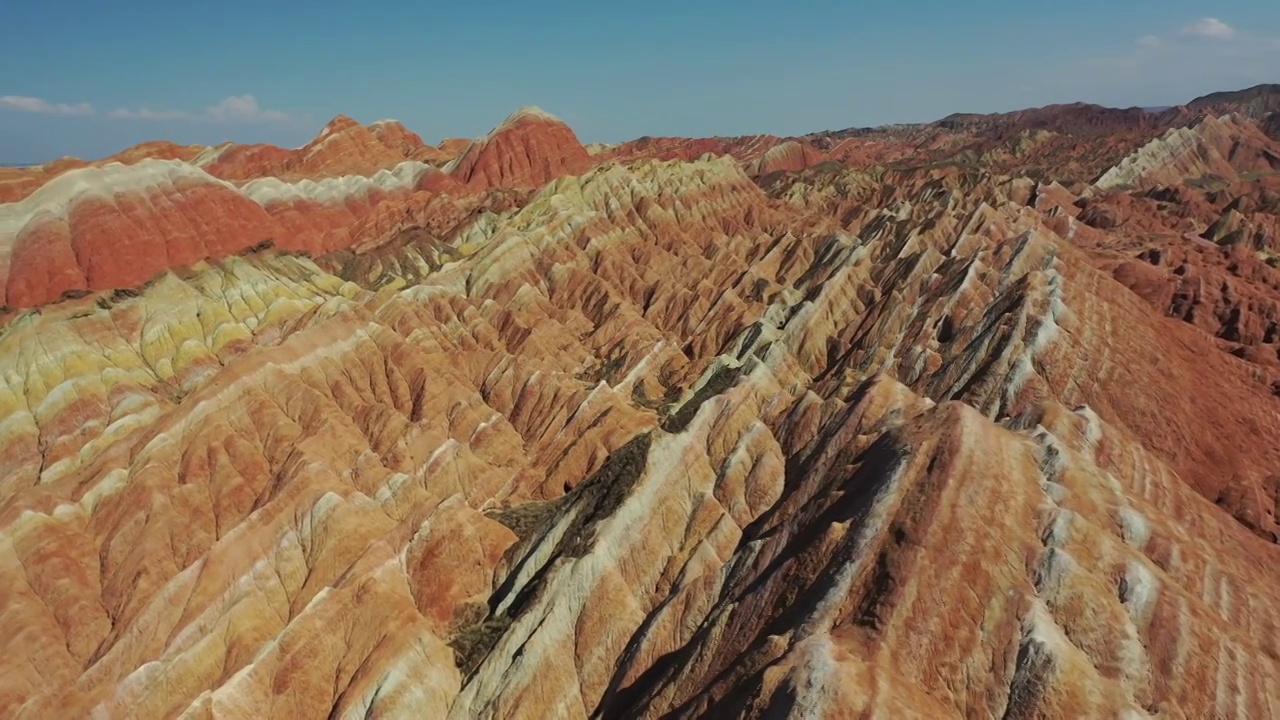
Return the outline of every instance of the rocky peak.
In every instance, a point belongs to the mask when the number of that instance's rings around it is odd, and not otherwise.
[[[535,107],[521,107],[486,135],[471,143],[446,169],[462,182],[480,187],[499,187],[526,188],[537,187],[559,176],[584,172],[592,163],[591,156],[570,128],[558,118]]]

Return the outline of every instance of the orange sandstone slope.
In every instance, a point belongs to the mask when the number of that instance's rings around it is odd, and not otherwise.
[[[1130,291],[1108,264],[1138,240],[1097,218],[1155,204],[1146,223],[1232,210],[1260,228],[1270,211],[1262,188],[1079,189],[958,165],[860,169],[775,167],[752,180],[749,158],[594,160],[562,123],[526,110],[472,145],[444,172],[406,163],[384,176],[232,184],[183,163],[85,169],[33,195],[22,228],[102,210],[120,219],[146,203],[212,247],[222,225],[196,225],[180,196],[232,197],[284,247],[310,247],[314,257],[264,248],[181,264],[133,290],[107,289],[8,316],[0,332],[0,656],[0,715],[18,717],[469,717],[1274,718],[1280,710],[1280,611],[1276,512],[1280,417],[1274,369],[1226,353],[1209,331]],[[313,237],[314,227],[344,228],[344,241]],[[83,268],[72,231],[67,267]],[[9,259],[9,288],[28,268]]]

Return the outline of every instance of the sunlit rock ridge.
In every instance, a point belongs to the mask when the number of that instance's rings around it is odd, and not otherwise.
[[[524,107],[478,140],[430,146],[401,125],[336,118],[305,148],[147,145],[103,162],[68,161],[0,176],[0,269],[5,302],[0,352],[0,717],[861,718],[1272,718],[1280,715],[1280,527],[1280,269],[1280,151],[1263,117],[1216,102],[1205,112],[1186,106],[1152,118],[1080,105],[800,138],[650,138],[588,149],[561,120]]]

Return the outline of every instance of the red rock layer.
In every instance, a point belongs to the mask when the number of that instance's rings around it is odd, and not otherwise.
[[[426,145],[419,136],[392,119],[365,126],[346,116],[340,115],[330,121],[312,141],[293,151],[269,145],[231,145],[211,153],[208,160],[200,163],[205,170],[216,177],[234,181],[242,181],[270,177],[285,179],[317,179],[347,175],[368,176],[380,170],[389,169],[406,160],[416,160],[435,163],[449,159],[444,152]]]
[[[827,153],[832,158],[851,167],[867,167],[891,164],[911,155],[919,148],[915,143],[891,139],[885,139],[853,137],[838,141]]]
[[[816,133],[803,137],[835,160],[857,167],[886,164],[935,165],[945,163],[984,168],[1003,173],[1029,176],[1040,181],[1059,181],[1066,185],[1091,182],[1142,146],[1160,137],[1163,133],[1196,124],[1205,118],[1229,115],[1265,122],[1266,111],[1277,101],[1273,86],[1261,86],[1244,91],[1218,94],[1181,106],[1153,112],[1137,108],[1117,109],[1085,104],[1056,105],[991,115],[956,114],[935,122]]]
[[[536,108],[521,108],[487,135],[472,143],[445,169],[461,182],[478,189],[497,187],[516,188],[536,188],[555,178],[584,172],[594,163],[587,151],[570,128],[558,119]]]
[[[237,182],[269,177],[292,179],[316,179],[346,175],[370,175],[409,159],[441,166],[456,157],[471,141],[454,139],[446,140],[438,147],[425,144],[420,137],[395,120],[378,121],[367,126],[341,115],[332,119],[315,139],[298,149],[288,149],[266,144],[227,144],[211,147],[177,144],[165,141],[146,142],[97,161],[64,158],[32,168],[0,168],[0,203],[17,202],[64,172],[83,167],[100,167],[114,163],[132,165],[147,159],[172,159],[195,163],[215,177]]]
[[[374,230],[363,222],[372,215],[395,216],[405,209],[429,203],[431,197],[443,193],[464,194],[456,180],[439,170],[409,160],[397,166],[392,172],[383,171],[370,178],[355,176],[289,183],[271,179],[262,179],[245,185],[242,191],[261,205],[281,227],[282,247],[304,250],[314,255],[349,248],[353,243],[371,239],[368,234]],[[375,228],[386,229],[385,223]]]
[[[631,162],[644,159],[667,160],[694,160],[704,155],[729,156],[743,162],[752,160],[784,141],[780,137],[769,135],[754,135],[737,137],[719,138],[644,137],[610,147],[598,156],[600,160],[612,160],[620,162]]]
[[[100,167],[114,163],[131,165],[147,159],[169,159],[189,161],[198,156],[205,148],[193,145],[180,145],[165,141],[145,142],[98,161],[89,162],[74,158],[64,158],[30,168],[0,168],[0,204],[16,202],[28,196],[44,184],[67,171],[83,167]]]
[[[746,166],[747,173],[754,177],[776,172],[798,172],[825,160],[826,156],[804,142],[792,140],[777,145],[764,152]]]
[[[1113,193],[1086,200],[1078,220],[1106,232],[1077,233],[1076,242],[1096,253],[1100,265],[1162,312],[1181,319],[1217,337],[1223,350],[1264,366],[1276,366],[1280,356],[1280,178],[1274,176],[1228,185],[1218,183],[1198,188],[1183,186],[1155,189],[1141,193]]]
[[[1158,128],[1165,122],[1160,115],[1136,107],[1123,109],[1111,108],[1085,103],[1062,104],[989,115],[953,114],[937,122],[942,127],[967,130],[1004,138],[1013,137],[1029,131],[1044,130],[1077,136],[1092,135],[1110,135],[1134,129]]]
[[[195,164],[213,176],[233,182],[242,182],[258,178],[275,176],[293,160],[295,151],[268,144],[227,144],[210,148],[207,153],[195,160]]]
[[[209,175],[195,163],[150,161],[132,166],[114,165],[76,170],[55,179],[25,201],[0,206],[0,278],[5,283],[0,305],[26,307],[56,301],[66,292],[138,286],[161,271],[212,257],[220,257],[269,241],[282,249],[301,250],[318,255],[362,243],[383,241],[401,229],[394,219],[431,204],[434,196],[441,193],[467,194],[453,177],[415,161],[406,161],[372,175],[286,182],[273,177],[254,180],[238,188]],[[372,132],[347,120],[333,125],[328,146],[323,139],[303,150],[312,157],[329,158],[323,166],[308,169],[321,174],[370,160],[351,146],[351,137]],[[253,174],[277,168],[282,159],[278,148],[237,146],[210,153],[212,166],[225,162]],[[397,131],[383,128],[384,140],[413,146],[414,138],[397,140]],[[388,150],[378,162],[389,162],[393,156]],[[380,220],[365,222],[377,209]]]
[[[3,291],[0,302],[13,307],[27,307],[57,300],[64,292],[135,287],[168,268],[190,264],[205,258],[226,255],[266,240],[280,239],[282,230],[261,207],[233,188],[180,161],[148,160],[133,166],[113,165],[75,170],[58,177],[21,202],[0,207],[0,231],[10,236],[3,239]]]
[[[451,158],[459,156],[471,144],[472,140],[464,138],[447,138],[436,146],[442,153],[446,154]]]
[[[344,175],[368,175],[377,170],[393,166],[408,158],[425,145],[419,137],[393,121],[366,127],[345,116],[339,116],[330,121],[316,138],[298,150],[293,161],[278,175],[295,174],[308,177],[332,177]]]
[[[99,166],[116,162],[128,165],[137,163],[147,159],[172,160],[190,161],[206,148],[202,145],[180,145],[166,141],[150,141],[134,146],[94,164]]]

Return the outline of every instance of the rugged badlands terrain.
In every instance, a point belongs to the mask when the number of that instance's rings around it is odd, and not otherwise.
[[[555,117],[525,108],[480,139],[429,145],[399,124],[336,119],[306,147],[144,145],[100,162],[66,161],[0,174],[0,717],[650,718],[677,717],[1266,719],[1280,717],[1280,142],[1266,92],[1211,97],[1161,113],[1073,106],[791,138],[654,138],[587,148]]]

